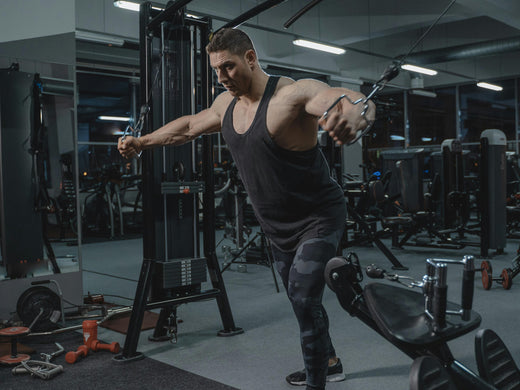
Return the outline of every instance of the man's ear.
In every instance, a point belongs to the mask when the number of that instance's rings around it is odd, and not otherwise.
[[[252,49],[248,49],[250,50],[247,50],[244,56],[246,61],[248,65],[252,68],[253,66],[256,62],[257,57],[256,56],[256,52]]]

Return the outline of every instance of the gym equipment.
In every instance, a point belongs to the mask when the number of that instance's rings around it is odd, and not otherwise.
[[[372,225],[382,222],[377,218],[366,218],[365,210],[367,205],[371,203],[370,198],[375,202],[379,201],[384,195],[383,185],[381,181],[378,180],[374,181],[368,181],[367,183],[354,181],[345,183],[345,191],[347,214],[350,219],[346,222],[345,235],[347,239],[343,240],[341,244],[342,248],[368,243],[373,244],[379,249],[392,264],[392,269],[403,270],[409,269],[404,266],[381,240],[384,235],[389,235],[390,231],[383,230],[378,232]],[[359,228],[361,235],[352,240],[348,240],[348,230],[352,225]]]
[[[28,324],[33,323],[36,316],[41,315],[39,320],[32,329],[34,331],[44,331],[56,328],[60,317],[64,325],[64,314],[62,302],[62,294],[59,284],[54,280],[43,280],[30,283],[34,286],[23,292],[18,299],[16,307],[17,313],[24,324]],[[52,283],[56,286],[57,293],[42,284],[49,284]]]
[[[382,173],[386,175],[390,173],[387,188],[387,193],[389,197],[394,198],[399,201],[399,204],[403,205],[406,213],[413,213],[424,210],[423,181],[423,162],[425,153],[423,149],[409,149],[402,151],[381,151]]]
[[[447,371],[435,357],[425,356],[421,356],[413,361],[410,371],[409,379],[410,385],[410,390],[457,390],[451,379]]]
[[[487,260],[482,261],[481,265],[482,279],[482,283],[485,290],[491,289],[493,282],[497,282],[501,284],[504,289],[509,290],[512,286],[513,280],[520,272],[520,246],[517,251],[517,255],[512,261],[512,267],[503,269],[499,277],[495,278],[493,276],[493,272],[491,263]]]
[[[495,332],[489,329],[482,329],[477,332],[475,339],[475,345],[477,360],[477,364],[478,370],[482,378],[499,389],[518,389],[520,386],[520,372],[511,355],[504,343]]]
[[[275,272],[271,255],[271,250],[269,240],[265,237],[265,233],[261,230],[256,233],[254,237],[246,243],[246,245],[234,252],[230,251],[233,257],[225,263],[221,270],[221,274],[228,269],[233,264],[245,265],[246,264],[253,264],[262,265],[270,268],[271,269],[275,286],[277,292],[280,292]],[[245,251],[245,261],[239,260]],[[255,244],[258,237],[260,241],[260,245]]]
[[[35,191],[33,157],[28,151],[32,146],[27,145],[27,139],[34,140],[33,123],[31,119],[32,111],[37,104],[32,93],[34,75],[27,73],[15,71],[0,72],[0,103],[0,149],[1,154],[0,169],[0,231],[2,263],[6,268],[7,276],[11,278],[20,278],[26,275],[43,260],[43,241],[42,218],[39,212],[35,210]]]
[[[95,320],[85,320],[82,324],[84,345],[85,345],[90,349],[92,349],[91,345],[93,341],[97,340],[97,321]]]
[[[26,354],[18,354],[17,347],[18,340],[23,337],[28,335],[31,331],[31,329],[37,322],[44,313],[44,309],[40,308],[39,314],[36,316],[30,326],[26,327],[18,327],[20,326],[4,328],[0,330],[0,336],[6,337],[10,339],[11,346],[9,355],[5,355],[0,358],[0,364],[6,364],[8,365],[21,363],[21,362],[30,360],[30,356]]]
[[[92,351],[97,352],[103,350],[110,351],[108,352],[115,353],[119,353],[120,349],[120,346],[118,342],[113,342],[109,344],[104,344],[102,343],[98,340],[93,340],[90,345]]]
[[[426,259],[426,273],[420,282],[408,277],[389,273],[373,265],[367,267],[366,274],[370,277],[400,283],[408,288],[379,282],[369,283],[362,287],[363,274],[357,256],[352,253],[345,257],[334,257],[327,263],[324,276],[327,284],[335,293],[341,305],[349,314],[358,318],[414,360],[427,355],[436,359],[449,375],[450,379],[458,389],[487,390],[506,387],[496,387],[488,382],[484,373],[479,370],[480,376],[474,373],[454,358],[448,345],[449,341],[459,337],[477,328],[481,321],[480,315],[472,310],[475,266],[473,256],[464,256],[462,260]],[[461,303],[457,304],[447,301],[447,273],[448,265],[463,265],[461,296]],[[487,368],[491,371],[497,370],[504,364],[513,365],[510,354],[505,354],[500,360],[494,359],[486,348],[476,348],[476,359],[486,363]],[[413,286],[421,288],[422,292],[412,291]],[[419,369],[421,381],[426,379]],[[519,374],[518,369],[512,370],[515,375]],[[443,376],[442,372],[437,372],[436,376]],[[436,388],[434,387],[416,387],[420,388]]]
[[[96,352],[101,350],[105,350],[109,351],[113,353],[118,353],[120,349],[120,345],[116,342],[112,342],[111,344],[104,344],[100,342],[97,338],[97,334],[98,322],[95,320],[84,320],[82,324],[84,345],[88,347],[89,350]]]
[[[30,331],[30,329],[26,327],[11,327],[0,330],[0,336],[9,338],[11,343],[11,350],[9,355],[5,355],[0,358],[0,363],[5,364],[17,364],[23,361],[29,360],[30,356],[26,354],[18,354],[17,347],[18,340],[22,337],[27,335]]]
[[[59,349],[51,354],[40,353],[40,355],[43,361],[39,361],[33,360],[23,361],[17,366],[12,369],[12,375],[30,374],[33,376],[46,380],[50,379],[62,372],[63,372],[63,366],[51,363],[52,359],[57,356],[64,352],[64,348],[58,343],[55,343]]]
[[[506,202],[507,194],[506,149],[507,141],[505,135],[502,131],[495,129],[489,129],[482,132],[480,138],[481,149],[480,180],[481,242],[481,257],[487,257],[489,248],[497,249],[497,252],[501,253],[505,247],[507,234],[506,230],[507,224],[507,215]]]
[[[72,364],[76,362],[80,359],[85,357],[88,356],[89,350],[89,349],[86,345],[80,345],[76,351],[72,351],[68,352],[67,353],[65,357],[67,363]]]
[[[223,279],[220,273],[215,247],[215,231],[213,156],[212,138],[208,136],[185,145],[146,151],[142,155],[143,187],[143,261],[126,338],[121,354],[115,356],[114,360],[122,362],[131,361],[144,357],[136,351],[145,309],[161,308],[154,332],[149,339],[154,341],[171,340],[176,337],[176,309],[181,304],[211,298],[216,298],[224,328],[218,335],[229,336],[242,333],[242,329],[235,326]],[[188,1],[170,2],[163,12],[153,9],[150,2],[143,3],[140,9],[141,75],[141,104],[151,108],[143,121],[143,129],[151,131],[178,117],[195,112],[198,107],[207,107],[212,93],[211,78],[207,55],[204,48],[208,42],[211,22],[207,19],[195,19],[186,17],[184,7]],[[196,259],[204,259],[212,285],[211,289],[203,291],[199,271],[175,286],[164,284],[164,272],[160,276],[159,269],[168,270],[170,262],[182,260],[188,264],[199,265]],[[200,253],[200,194],[202,198],[204,257]],[[176,68],[180,72],[168,72]]]
[[[64,366],[42,361],[29,360],[27,361],[22,361],[19,366],[12,369],[12,375],[29,374],[32,376],[38,377],[45,380],[51,379],[62,372],[63,372],[63,367]]]
[[[53,358],[58,356],[62,354],[64,352],[64,348],[57,342],[55,343],[58,348],[59,349],[51,354],[41,353],[40,354],[41,358],[46,362],[50,362]]]

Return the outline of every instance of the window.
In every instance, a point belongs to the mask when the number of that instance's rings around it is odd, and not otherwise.
[[[440,88],[435,90],[436,97],[431,97],[408,94],[408,115],[410,127],[410,145],[440,145],[444,139],[456,138],[456,87]]]
[[[405,144],[404,121],[404,97],[403,92],[398,92],[382,95],[375,101],[376,107],[376,120],[373,128],[366,138],[368,149],[392,147],[395,148],[403,148]]]
[[[464,143],[480,141],[480,134],[487,129],[498,129],[504,132],[508,141],[513,141],[516,139],[515,128],[515,85],[514,80],[504,80],[496,83],[503,87],[503,91],[493,91],[484,89],[479,87],[474,84],[461,86],[460,88],[461,132],[461,141]]]

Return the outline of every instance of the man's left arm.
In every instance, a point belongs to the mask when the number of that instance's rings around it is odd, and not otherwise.
[[[367,102],[368,108],[365,115],[362,114],[366,104],[360,103],[355,105],[351,103],[366,97],[362,93],[343,88],[333,88],[324,83],[314,80],[301,80],[296,82],[297,88],[303,97],[305,104],[305,111],[309,114],[319,118],[319,125],[339,144],[343,144],[347,143],[355,138],[357,132],[366,128],[369,122],[374,120],[375,116],[375,106],[371,101]],[[336,101],[338,103],[331,108]],[[338,99],[344,95],[344,98]],[[327,113],[326,117],[323,115]]]

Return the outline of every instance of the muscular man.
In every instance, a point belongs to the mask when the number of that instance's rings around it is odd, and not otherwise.
[[[140,138],[127,137],[118,147],[124,157],[131,158],[144,149],[165,145],[179,145],[205,134],[221,131],[238,169],[260,225],[273,245],[273,257],[300,326],[300,336],[305,368],[288,376],[286,380],[293,385],[306,385],[308,389],[324,389],[326,381],[336,381],[345,379],[340,361],[336,355],[329,336],[327,315],[321,303],[325,284],[323,274],[326,262],[334,256],[343,231],[346,215],[343,192],[329,174],[327,163],[317,145],[318,124],[340,145],[354,138],[357,131],[367,126],[367,120],[361,115],[362,105],[353,105],[343,98],[323,117],[324,113],[338,97],[346,93],[352,102],[363,95],[343,88],[332,88],[321,82],[310,79],[295,81],[285,77],[271,77],[261,69],[251,39],[239,29],[224,29],[217,32],[206,49],[219,81],[227,90],[216,98],[210,107],[194,115],[183,116]],[[366,116],[372,121],[375,110],[371,102]]]

